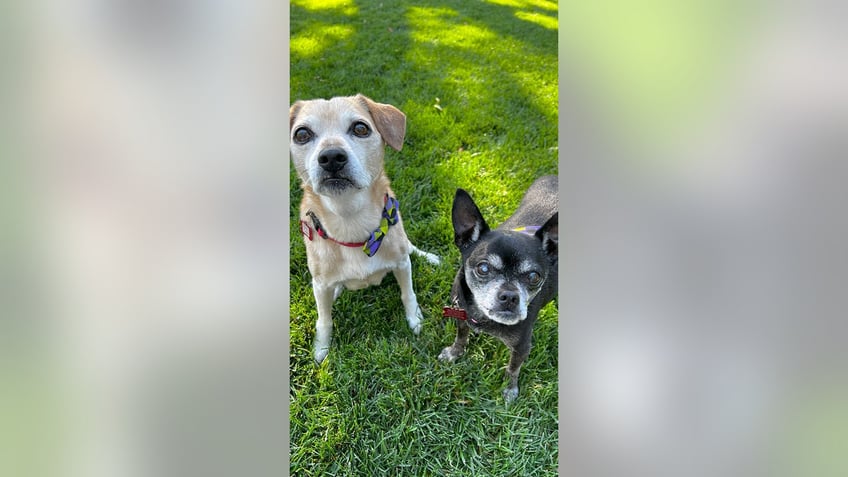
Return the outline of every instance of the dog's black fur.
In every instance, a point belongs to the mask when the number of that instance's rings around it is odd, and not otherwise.
[[[511,351],[510,360],[506,373],[510,380],[503,394],[508,402],[518,396],[518,376],[521,366],[530,352],[532,330],[540,309],[557,295],[558,233],[558,203],[557,196],[558,180],[556,176],[545,176],[536,180],[528,190],[516,212],[495,230],[490,229],[470,195],[462,189],[457,190],[452,209],[452,219],[455,235],[455,242],[462,255],[462,265],[456,276],[451,293],[453,306],[466,311],[467,321],[457,321],[457,335],[453,344],[445,348],[439,356],[441,360],[452,361],[464,352],[470,330],[487,333],[502,340]],[[534,234],[514,231],[515,228],[542,225]],[[526,308],[526,315],[522,311],[522,301]],[[534,283],[540,277],[540,283]]]

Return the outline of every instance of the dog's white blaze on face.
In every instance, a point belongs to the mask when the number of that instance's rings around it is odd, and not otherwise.
[[[520,264],[517,269],[520,274],[523,274],[528,273],[533,270],[534,270],[535,266],[534,262],[527,260],[523,260]]]
[[[491,254],[487,256],[487,260],[488,262],[495,270],[500,271],[503,269],[503,263],[502,259],[497,255]]]
[[[353,186],[357,189],[367,188],[373,179],[368,172],[363,163],[369,153],[362,143],[362,139],[355,139],[344,133],[343,129],[349,129],[351,122],[340,124],[327,131],[315,131],[317,140],[314,140],[305,162],[308,179],[317,193],[325,193],[324,187],[322,183],[325,173],[319,163],[319,158],[322,152],[331,149],[339,149],[347,153],[347,163],[341,174],[352,182]],[[373,138],[373,133],[371,137],[379,143],[379,136]]]

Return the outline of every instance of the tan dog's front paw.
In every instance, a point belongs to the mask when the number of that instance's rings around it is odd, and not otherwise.
[[[329,352],[329,347],[316,347],[314,351],[314,359],[317,364],[321,364],[327,356]]]
[[[319,332],[314,342],[314,359],[317,364],[321,364],[327,356],[329,352],[330,342],[329,333],[323,334]]]
[[[406,318],[410,328],[415,335],[419,335],[422,328],[422,324],[423,316],[420,308],[417,308],[415,314]]]

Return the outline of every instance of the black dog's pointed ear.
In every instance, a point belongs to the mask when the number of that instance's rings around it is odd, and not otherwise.
[[[556,260],[558,257],[558,211],[537,231],[535,235],[542,243],[543,251],[552,259]]]
[[[469,194],[464,189],[457,189],[454,200],[452,210],[452,220],[454,231],[455,244],[461,249],[475,242],[485,233],[489,231],[489,228],[482,216],[478,208]]]

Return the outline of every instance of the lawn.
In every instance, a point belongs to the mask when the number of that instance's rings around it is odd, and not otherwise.
[[[521,371],[519,400],[507,406],[501,396],[508,351],[499,340],[485,335],[473,336],[466,355],[448,366],[435,358],[453,340],[454,324],[441,316],[460,257],[452,242],[450,207],[457,186],[469,190],[492,226],[501,222],[516,208],[523,192],[537,176],[557,173],[558,140],[557,3],[548,1],[336,1],[291,3],[291,100],[362,93],[380,102],[393,104],[407,114],[407,135],[402,152],[387,150],[386,167],[401,206],[407,233],[418,247],[443,257],[440,267],[413,256],[414,284],[424,316],[424,328],[415,338],[405,324],[397,284],[391,275],[378,287],[343,294],[334,306],[334,336],[329,358],[318,367],[311,358],[316,314],[302,239],[296,226],[301,195],[295,175],[291,174],[291,295],[290,402],[291,471],[293,475],[556,475],[557,463],[557,311],[554,303],[544,309],[535,328],[533,351]]]

